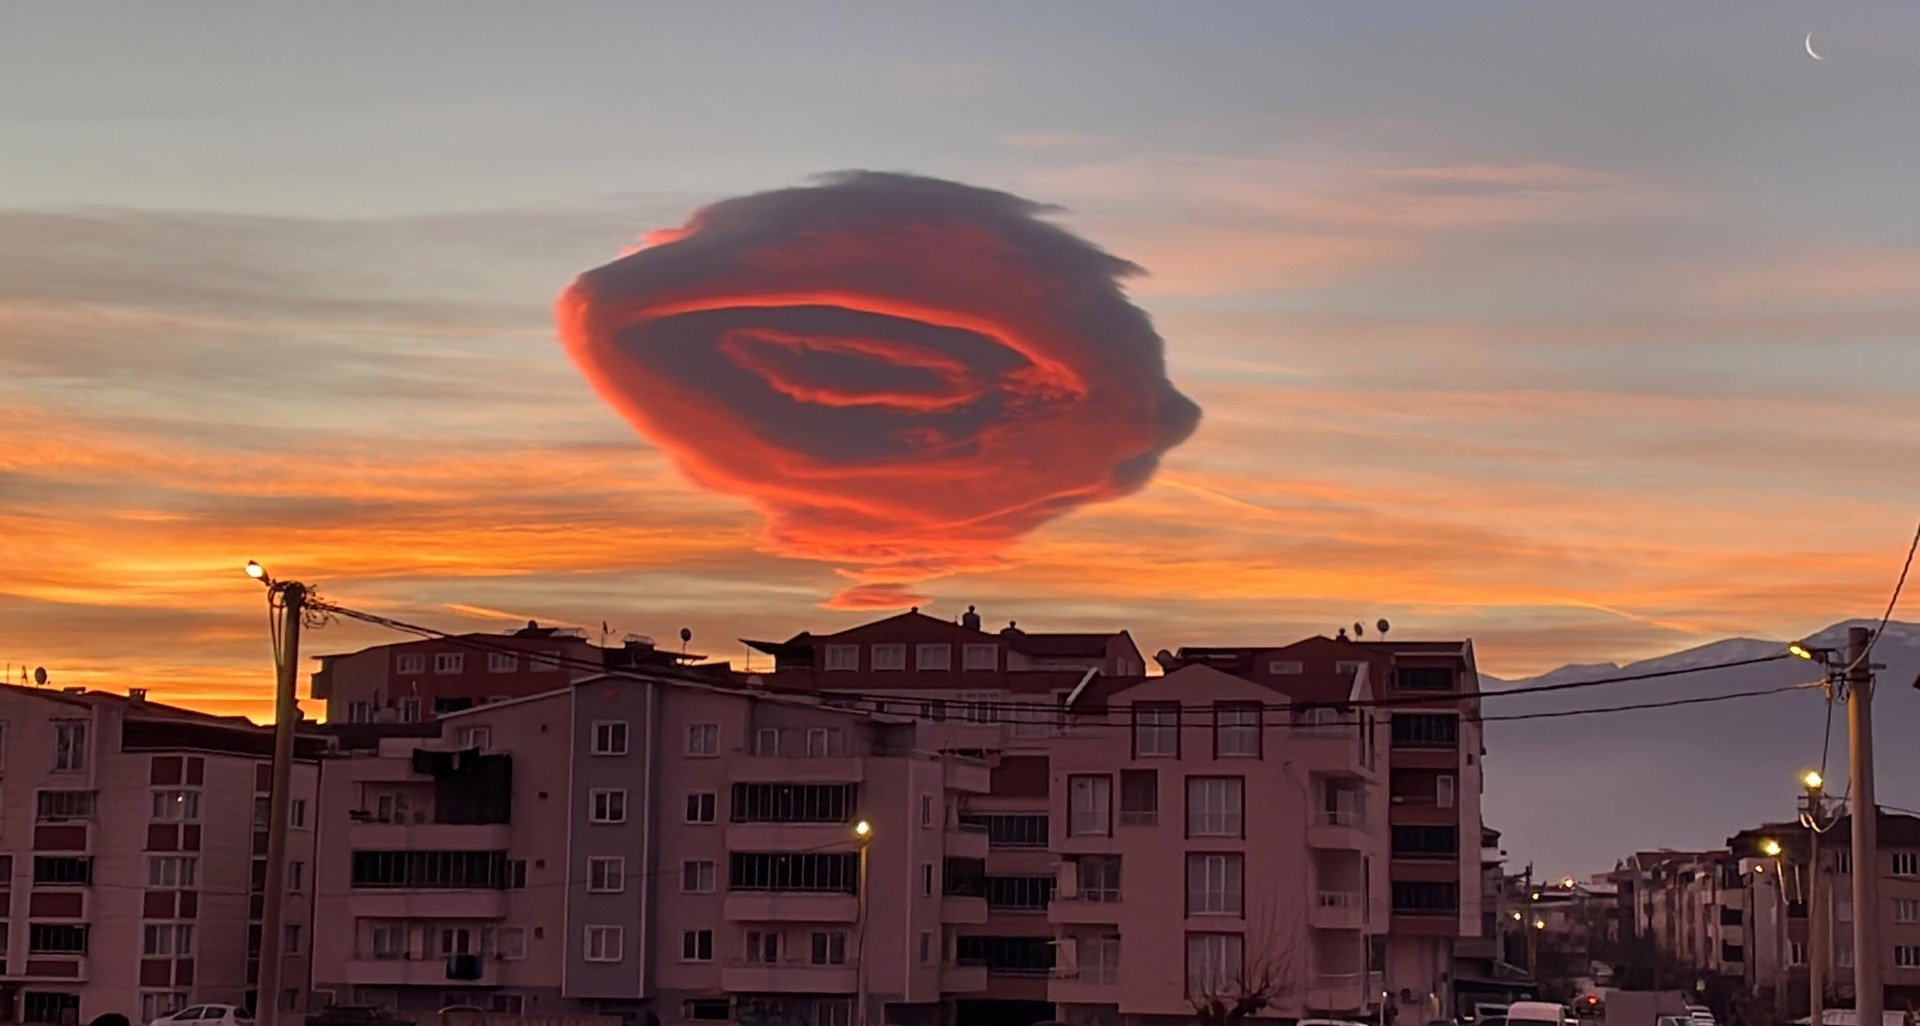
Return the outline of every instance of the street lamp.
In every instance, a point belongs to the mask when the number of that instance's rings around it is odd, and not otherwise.
[[[248,577],[266,586],[269,610],[280,612],[278,636],[272,638],[276,668],[276,691],[273,751],[270,774],[266,877],[264,881],[260,951],[254,1005],[259,1026],[278,1026],[280,1019],[281,980],[284,956],[284,905],[288,891],[286,878],[292,765],[295,751],[295,728],[299,717],[296,692],[300,632],[309,596],[309,587],[297,581],[277,581],[256,561],[249,560],[243,569]]]
[[[1809,770],[1801,777],[1801,782],[1805,790],[1811,793],[1817,793],[1822,790],[1824,782],[1822,774],[1816,770]]]
[[[1762,853],[1770,858],[1777,858],[1781,853],[1782,847],[1778,839],[1768,838],[1761,842],[1761,849]]]
[[[856,1007],[855,1026],[867,1026],[867,997],[868,979],[865,961],[865,936],[867,931],[868,887],[868,853],[874,830],[869,821],[862,819],[855,823],[853,832],[858,841],[856,957]]]

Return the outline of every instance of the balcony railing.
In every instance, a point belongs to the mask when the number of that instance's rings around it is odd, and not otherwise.
[[[1315,814],[1314,825],[1328,827],[1362,828],[1365,824],[1365,817],[1362,810],[1355,808],[1321,810]]]
[[[1100,965],[1083,965],[1070,970],[1062,969],[1053,973],[1056,979],[1071,980],[1082,984],[1111,985],[1119,983],[1119,971],[1117,967]]]
[[[1316,892],[1315,899],[1317,908],[1348,910],[1359,907],[1360,901],[1360,896],[1357,892],[1320,890]]]

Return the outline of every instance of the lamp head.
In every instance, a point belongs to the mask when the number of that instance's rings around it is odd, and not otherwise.
[[[268,574],[262,566],[255,561],[249,560],[245,566],[245,572],[250,578],[264,582],[270,581]]]
[[[872,832],[871,824],[865,820],[859,820],[854,827],[854,832],[857,837],[863,840],[869,839]]]
[[[1801,782],[1806,790],[1810,792],[1820,792],[1823,786],[1824,778],[1818,770],[1809,770],[1801,777]]]
[[[1781,853],[1783,849],[1781,844],[1777,839],[1767,838],[1762,841],[1760,847],[1761,852],[1769,857],[1778,857]]]

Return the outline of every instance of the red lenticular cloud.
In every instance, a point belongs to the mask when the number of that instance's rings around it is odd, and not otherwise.
[[[1051,209],[1009,194],[910,175],[852,172],[813,186],[736,197],[702,208],[684,227],[648,233],[645,247],[577,277],[555,305],[562,340],[597,392],[704,487],[747,498],[765,512],[769,545],[782,554],[831,562],[859,584],[835,598],[839,605],[866,607],[909,604],[912,584],[955,572],[1004,566],[1001,553],[1033,528],[1080,505],[1121,497],[1148,482],[1162,453],[1191,434],[1200,410],[1167,381],[1162,340],[1117,284],[1138,269],[1040,218]]]

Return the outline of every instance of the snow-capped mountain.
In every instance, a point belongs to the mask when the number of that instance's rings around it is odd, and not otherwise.
[[[1830,788],[1837,793],[1846,787],[1847,742],[1845,709],[1835,706],[1829,743],[1824,692],[1815,690],[1689,706],[1553,719],[1504,720],[1499,717],[1752,690],[1823,679],[1819,665],[1792,658],[1729,669],[1708,668],[1779,653],[1783,642],[1737,637],[1626,665],[1579,663],[1519,681],[1482,677],[1486,726],[1486,823],[1504,832],[1503,845],[1517,865],[1531,862],[1548,875],[1599,871],[1635,849],[1715,847],[1743,827],[1791,818],[1801,771],[1821,763],[1824,746]],[[1878,675],[1874,722],[1880,803],[1920,809],[1920,748],[1898,743],[1920,718],[1920,692],[1912,687],[1920,670],[1920,624],[1891,622],[1873,651]],[[1675,670],[1675,676],[1545,694],[1498,695],[1510,688]],[[1877,626],[1877,620],[1841,622],[1803,639],[1808,646],[1844,649],[1848,626]]]

